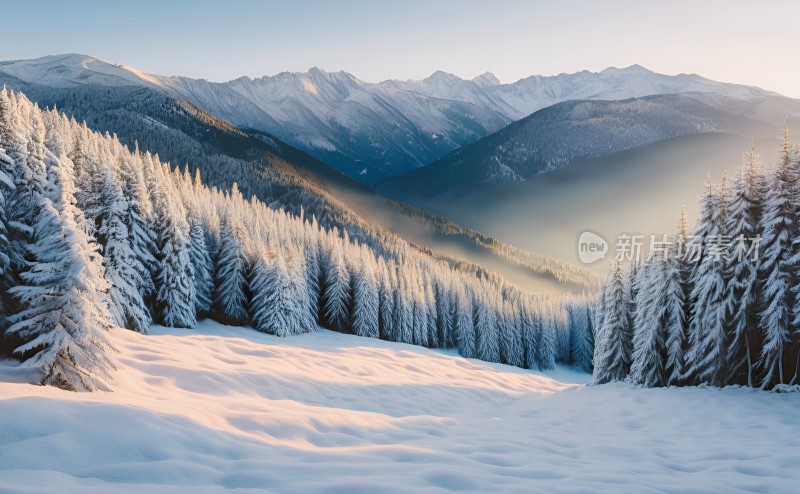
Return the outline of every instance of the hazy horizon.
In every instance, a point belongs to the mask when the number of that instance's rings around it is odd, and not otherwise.
[[[644,5],[623,1],[600,4],[573,0],[556,6],[541,2],[510,1],[495,5],[447,0],[424,2],[415,0],[399,5],[358,1],[334,5],[317,0],[305,0],[288,5],[277,2],[242,1],[222,5],[211,2],[174,2],[164,6],[152,1],[139,2],[135,8],[124,4],[107,4],[93,0],[68,3],[47,1],[33,5],[17,3],[3,7],[6,18],[15,20],[4,27],[5,39],[26,41],[0,45],[0,60],[25,59],[64,53],[83,53],[159,75],[179,75],[216,81],[305,71],[314,66],[329,72],[346,71],[365,81],[423,79],[439,69],[468,80],[489,71],[505,84],[533,75],[554,75],[638,64],[662,74],[696,73],[713,80],[756,86],[800,99],[800,69],[787,63],[793,49],[785,39],[800,11],[800,5],[787,1],[758,4],[744,1],[691,3],[683,1],[662,5]]]

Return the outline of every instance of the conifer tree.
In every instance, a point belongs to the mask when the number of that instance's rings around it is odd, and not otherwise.
[[[731,200],[726,228],[731,240],[728,256],[731,261],[731,271],[728,275],[729,280],[725,309],[729,319],[732,333],[727,357],[731,367],[730,383],[755,385],[754,367],[755,359],[759,356],[754,352],[759,345],[760,336],[758,329],[758,303],[761,298],[761,288],[758,273],[758,252],[752,249],[757,248],[759,226],[766,189],[765,179],[760,171],[755,151],[751,149],[733,184]]]
[[[528,369],[536,369],[539,365],[537,359],[539,343],[541,339],[541,333],[542,331],[539,318],[531,307],[531,302],[527,301],[523,301],[520,313],[520,321],[525,359],[524,367]]]
[[[67,157],[63,154],[60,161],[53,160],[48,173],[48,191],[39,197],[37,219],[33,227],[33,243],[28,247],[33,262],[21,276],[23,284],[10,289],[23,309],[11,317],[8,332],[19,336],[25,343],[14,352],[25,359],[24,365],[42,369],[42,383],[78,391],[108,390],[111,371],[117,366],[109,355],[113,348],[106,334],[111,325],[106,296],[108,285],[104,278],[99,247],[78,225],[79,212],[75,205],[72,171]]]
[[[690,290],[688,283],[688,266],[686,254],[687,232],[685,213],[682,209],[678,227],[678,231],[673,240],[674,248],[666,262],[664,277],[665,285],[666,335],[666,346],[665,377],[667,385],[676,385],[682,383],[682,377],[686,371],[686,361],[688,321],[688,301]]]
[[[357,269],[353,281],[353,315],[352,320],[353,332],[359,336],[378,338],[379,334],[379,297],[377,283],[374,271],[374,261],[367,253],[362,251],[360,265]]]
[[[394,294],[397,289],[397,282],[394,273],[394,265],[388,266],[382,257],[379,261],[380,282],[379,305],[380,338],[386,340],[390,341],[394,340],[394,335],[395,331],[394,324]]]
[[[331,328],[341,331],[346,330],[349,326],[349,310],[351,303],[350,276],[339,242],[335,241],[331,245],[331,249],[325,267],[325,284],[323,294],[323,303],[324,319]]]
[[[553,314],[549,313],[544,313],[540,320],[540,324],[539,339],[536,346],[536,361],[540,371],[544,371],[554,369],[557,358],[558,335],[557,334],[558,329]]]
[[[790,340],[793,329],[792,320],[792,311],[794,304],[794,296],[792,292],[792,281],[795,271],[792,257],[794,233],[797,227],[798,213],[795,207],[796,177],[791,163],[787,129],[785,130],[783,148],[776,168],[770,179],[759,229],[761,234],[761,256],[759,260],[759,277],[763,292],[759,321],[762,333],[763,344],[758,364],[761,371],[761,386],[766,387],[784,383],[784,353]]]
[[[590,306],[583,304],[573,304],[566,305],[569,319],[570,339],[571,348],[570,351],[573,365],[587,372],[591,372],[592,368],[593,348],[594,344],[591,311]]]
[[[640,288],[637,299],[633,330],[633,345],[631,369],[629,378],[632,382],[650,387],[661,386],[666,382],[664,369],[666,338],[665,324],[667,306],[665,284],[665,265],[667,261],[663,255],[655,255],[647,261],[640,272]]]
[[[160,248],[156,280],[156,302],[160,323],[166,326],[192,328],[196,323],[196,296],[193,273],[189,251],[189,227],[186,221],[185,210],[174,195],[168,195],[161,185],[157,192],[156,204],[159,218],[160,232],[159,236]]]
[[[453,323],[458,345],[459,354],[467,358],[478,358],[476,346],[476,339],[472,303],[472,299],[463,289],[458,292],[453,315]]]
[[[194,215],[189,216],[190,230],[189,234],[190,238],[190,256],[196,295],[196,312],[200,315],[205,315],[210,312],[212,304],[213,278],[213,263],[206,242],[206,234],[199,218]]]
[[[603,327],[598,330],[598,354],[595,362],[593,383],[598,384],[624,380],[630,372],[632,345],[632,337],[630,324],[631,318],[629,311],[631,305],[630,300],[630,293],[621,267],[618,262],[613,270],[606,289],[605,313],[603,317]]]
[[[726,176],[709,199],[710,214],[702,213],[704,219],[710,222],[703,258],[694,277],[693,297],[696,302],[693,320],[690,326],[690,346],[688,359],[690,363],[688,376],[694,383],[708,383],[718,386],[724,385],[728,378],[730,371],[728,360],[729,330],[725,307],[725,297],[728,289],[727,282],[729,267],[727,256],[727,248],[729,240],[725,232],[729,199]]]
[[[490,362],[500,362],[500,356],[498,326],[496,314],[489,305],[490,302],[483,300],[473,300],[474,316],[474,325],[477,336],[477,355],[482,360]]]
[[[106,168],[103,173],[102,194],[102,204],[105,211],[100,215],[101,221],[97,233],[103,246],[103,253],[105,276],[109,283],[108,293],[112,317],[115,324],[145,334],[151,321],[140,291],[143,284],[140,274],[143,270],[138,259],[132,251],[127,227],[124,222],[127,204],[116,176],[110,169]]]
[[[141,280],[140,293],[147,304],[148,300],[152,300],[155,294],[154,276],[157,270],[157,248],[149,230],[150,218],[152,214],[152,204],[146,190],[141,160],[137,152],[135,156],[123,158],[120,170],[123,190],[127,200],[124,222],[128,230],[131,249],[135,257],[139,261],[134,267],[138,272]]]
[[[251,306],[251,318],[254,328],[260,331],[279,336],[289,336],[312,330],[304,322],[307,318],[307,307],[303,307],[304,293],[307,288],[304,279],[296,276],[296,271],[290,266],[293,261],[286,262],[283,255],[279,252],[269,253],[260,247],[254,257],[253,267],[250,282],[252,288],[253,298]]]
[[[217,275],[215,299],[216,315],[225,323],[235,325],[244,325],[248,319],[246,285],[247,261],[245,251],[246,233],[240,223],[234,217],[234,213],[230,210],[222,217],[219,252],[217,256]]]
[[[0,288],[10,266],[10,260],[9,253],[10,249],[8,223],[9,219],[7,213],[7,201],[15,187],[13,180],[14,172],[14,161],[6,152],[5,146],[11,141],[7,125],[8,114],[11,110],[7,101],[4,87],[0,97]],[[4,326],[2,319],[6,316],[2,297],[0,297],[0,329]]]

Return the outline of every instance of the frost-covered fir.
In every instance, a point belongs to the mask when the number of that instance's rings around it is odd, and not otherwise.
[[[730,367],[730,383],[756,385],[755,364],[758,357],[753,351],[759,346],[760,336],[758,326],[758,304],[762,300],[761,281],[758,276],[759,266],[757,246],[754,242],[759,235],[759,225],[763,210],[762,206],[767,190],[766,180],[761,172],[755,150],[751,149],[733,184],[729,209],[727,231],[732,239],[728,254],[732,262],[725,310],[729,319],[731,338],[728,353],[728,360]]]
[[[596,343],[597,349],[593,378],[593,382],[597,384],[624,380],[630,372],[632,345],[631,315],[630,311],[631,305],[630,288],[621,266],[617,263],[612,272],[605,294],[603,322],[597,333]]]
[[[78,218],[82,213],[76,208],[71,163],[64,153],[57,157],[50,154],[47,188],[38,199],[37,209],[38,215],[32,229],[33,242],[27,247],[32,262],[29,268],[21,273],[22,284],[11,288],[10,292],[23,310],[7,317],[12,324],[6,331],[26,341],[14,353],[26,359],[23,365],[39,368],[42,373],[42,383],[78,391],[109,390],[108,380],[115,364],[111,356],[112,346],[106,333],[111,326],[107,294],[109,285],[105,278],[99,246],[80,228]]]

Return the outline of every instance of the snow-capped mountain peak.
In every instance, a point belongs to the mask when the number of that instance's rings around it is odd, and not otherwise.
[[[600,75],[624,76],[625,75],[657,75],[657,73],[652,71],[641,65],[637,64],[634,64],[627,67],[620,68],[616,67],[609,67],[599,72]]]
[[[438,83],[443,82],[453,83],[462,82],[463,79],[453,74],[439,70],[435,72],[425,79],[424,78],[423,82],[434,82]]]
[[[501,83],[497,77],[492,73],[488,71],[484,73],[473,78],[472,81],[476,84],[483,87],[487,87],[500,85]]]

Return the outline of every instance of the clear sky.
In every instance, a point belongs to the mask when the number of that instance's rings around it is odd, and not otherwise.
[[[261,76],[286,71],[304,71],[315,65],[329,71],[346,70],[365,80],[422,78],[439,69],[468,78],[490,70],[503,82],[511,82],[525,76],[628,66],[637,63],[662,73],[697,73],[718,80],[756,85],[800,99],[800,0],[651,1],[491,1],[453,0],[351,1],[297,0],[282,2],[246,0],[194,1],[0,1],[0,61],[71,52],[90,54],[156,74],[192,76],[222,82],[242,75]]]

